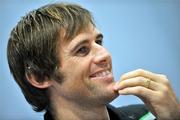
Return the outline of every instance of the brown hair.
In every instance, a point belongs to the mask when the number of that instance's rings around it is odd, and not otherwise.
[[[61,40],[70,40],[82,30],[84,30],[88,25],[90,23],[94,25],[93,19],[89,11],[85,9],[78,5],[73,4],[55,3],[57,4],[52,4],[44,6],[38,9],[32,11],[21,19],[16,26],[11,32],[10,37],[8,42],[7,51],[8,63],[12,74],[14,78],[20,87],[26,99],[32,106],[35,111],[41,111],[46,109],[49,104],[49,100],[47,92],[47,89],[43,89],[37,88],[33,86],[27,81],[26,74],[34,74],[38,78],[38,82],[44,82],[45,77],[50,79],[57,80],[61,82],[63,77],[56,68],[59,67],[60,63],[58,56],[57,48],[58,48]],[[63,30],[65,32],[62,34]]]

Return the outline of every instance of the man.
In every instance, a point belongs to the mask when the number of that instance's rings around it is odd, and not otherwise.
[[[119,82],[115,83],[112,72],[112,67],[110,54],[108,52],[102,45],[103,41],[103,35],[96,27],[92,17],[89,11],[77,5],[58,3],[44,6],[36,10],[32,11],[20,20],[16,27],[12,30],[8,45],[8,61],[10,69],[16,81],[19,85],[27,101],[32,105],[34,110],[38,112],[44,110],[46,111],[45,120],[124,120],[145,119],[150,110],[159,120],[178,120],[180,117],[180,104],[171,88],[167,78],[163,75],[157,74],[140,69],[124,74]],[[129,94],[137,96],[143,100],[146,106],[140,105],[135,105],[118,109],[107,104],[116,98],[119,95],[125,95]]]

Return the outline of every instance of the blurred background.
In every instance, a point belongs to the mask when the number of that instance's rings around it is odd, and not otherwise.
[[[113,69],[116,80],[118,80],[123,73],[140,68],[167,75],[179,100],[180,98],[180,52],[180,0],[69,0],[65,2],[71,2],[79,4],[91,11],[93,14],[98,28],[101,30],[104,35],[104,44],[111,54],[113,59]],[[13,79],[9,71],[6,55],[6,48],[10,32],[20,19],[23,16],[30,11],[48,3],[60,2],[57,0],[1,0],[0,3],[0,120],[43,120],[43,113],[35,113],[27,103],[19,88]],[[141,100],[134,96],[120,96],[111,103],[117,107],[120,106],[142,103]]]

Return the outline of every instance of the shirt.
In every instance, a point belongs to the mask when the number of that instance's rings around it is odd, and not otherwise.
[[[109,114],[110,120],[155,120],[154,118],[150,118],[150,119],[146,117],[146,118],[143,116],[147,116],[149,112],[147,108],[143,105],[137,104],[139,105],[131,105],[117,108],[109,104],[108,103],[107,108]],[[44,120],[54,120],[53,117],[49,111],[47,111],[44,116]]]

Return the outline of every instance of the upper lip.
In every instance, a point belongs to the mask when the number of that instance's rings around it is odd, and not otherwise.
[[[101,69],[97,70],[91,74],[90,73],[90,77],[91,77],[96,74],[104,71],[108,71],[111,72],[111,70],[109,69]]]

